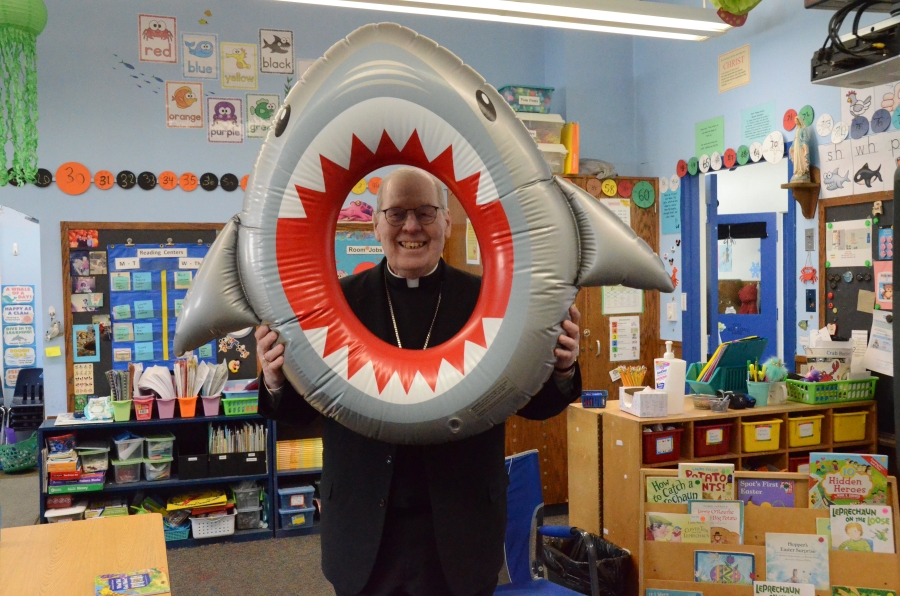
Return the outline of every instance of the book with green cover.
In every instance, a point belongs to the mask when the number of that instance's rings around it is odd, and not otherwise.
[[[735,499],[734,484],[734,464],[692,463],[678,463],[678,478],[697,479],[702,480],[703,500],[731,500]]]
[[[133,572],[101,575],[95,578],[95,596],[147,596],[170,593],[171,589],[167,575],[163,570],[152,568]]]
[[[830,508],[830,525],[832,542],[831,549],[861,552],[895,553],[892,513],[892,508],[886,505],[837,505]]]
[[[104,483],[98,483],[94,484],[76,484],[64,486],[50,486],[47,491],[49,495],[60,494],[78,493],[89,492],[102,491],[104,487]]]
[[[827,509],[832,505],[875,504],[885,504],[887,500],[887,456],[870,454],[828,453],[810,453],[809,508],[816,509]]]
[[[651,541],[697,543],[710,544],[710,524],[699,520],[696,516],[692,516],[688,514],[652,512],[646,514],[646,524],[645,539]]]
[[[826,518],[816,518],[816,534],[827,537],[829,546],[829,550],[831,550],[831,521],[830,517]]]
[[[647,503],[687,503],[690,499],[702,499],[702,479],[689,479],[673,477],[647,477],[646,498]]]
[[[893,590],[878,589],[872,588],[858,587],[836,586],[832,586],[832,596],[897,596],[897,592]]]

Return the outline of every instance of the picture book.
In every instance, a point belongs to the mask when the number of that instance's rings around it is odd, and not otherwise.
[[[897,596],[897,592],[893,590],[876,589],[872,588],[839,586],[832,586],[832,596]]]
[[[737,482],[738,499],[749,505],[780,507],[794,507],[794,481],[786,480],[739,478]]]
[[[678,478],[701,479],[702,483],[703,499],[710,500],[734,500],[734,464],[688,463],[680,463],[678,469]]]
[[[829,590],[829,553],[827,537],[811,534],[766,533],[766,581],[789,583],[804,583],[813,584],[817,590]]]
[[[844,550],[862,552],[871,552],[894,553],[895,549],[893,531],[892,508],[885,505],[838,505],[831,507],[830,525],[833,550]]]
[[[128,573],[123,573],[102,575],[95,578],[95,596],[146,596],[169,593],[171,590],[166,572],[159,569],[154,568]]]
[[[827,537],[830,551],[831,547],[831,521],[830,517],[828,518],[816,518],[816,534],[818,535]]]
[[[689,514],[671,513],[661,513],[655,512],[646,514],[646,521],[645,540],[654,541],[696,543],[711,544],[710,526],[708,522],[702,521],[697,517]]]
[[[815,596],[815,587],[811,584],[803,584],[776,582],[753,582],[754,590],[753,595],[783,596]]]
[[[694,573],[696,582],[738,585],[751,585],[755,577],[755,555],[744,553],[737,553],[697,550],[694,554]]]
[[[687,591],[677,590],[661,589],[647,588],[645,591],[645,596],[703,596],[702,592]]]
[[[702,480],[671,477],[647,477],[646,499],[647,503],[685,503],[693,499],[702,499]]]
[[[810,453],[809,508],[827,509],[832,505],[873,504],[885,504],[887,499],[887,456],[864,454],[826,453]]]
[[[743,502],[738,500],[730,501],[700,501],[689,501],[689,514],[699,517],[700,521],[709,522],[711,544],[743,544]]]

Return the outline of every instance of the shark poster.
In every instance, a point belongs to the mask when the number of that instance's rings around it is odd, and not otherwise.
[[[294,48],[292,31],[265,29],[259,29],[259,72],[270,74],[294,74]]]

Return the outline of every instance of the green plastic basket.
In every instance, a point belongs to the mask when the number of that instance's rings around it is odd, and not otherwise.
[[[258,396],[252,397],[230,398],[221,399],[224,407],[224,412],[226,416],[234,416],[250,414],[256,414],[258,410]]]
[[[4,445],[0,445],[0,465],[5,473],[9,473],[27,470],[33,468],[37,465],[38,461],[37,434],[33,433],[27,440],[12,444]]]
[[[870,377],[865,379],[816,382],[805,382],[793,380],[787,380],[788,400],[813,405],[870,400],[874,399],[877,377]]]
[[[166,542],[184,540],[188,539],[191,526],[189,523],[179,528],[164,529],[164,537]]]

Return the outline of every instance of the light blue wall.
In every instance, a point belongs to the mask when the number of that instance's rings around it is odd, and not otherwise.
[[[141,63],[137,60],[138,13],[172,16],[178,18],[178,32],[216,33],[220,41],[258,43],[259,27],[294,30],[295,59],[316,58],[355,28],[372,22],[391,21],[406,25],[446,46],[497,87],[512,84],[550,85],[560,89],[552,108],[581,123],[582,156],[603,158],[616,164],[622,173],[630,173],[636,161],[631,75],[633,42],[629,37],[580,35],[529,27],[310,6],[272,1],[232,2],[213,0],[204,3],[151,0],[138,2],[45,0],[49,16],[47,28],[38,39],[39,103],[39,165],[53,171],[68,160],[83,163],[90,170],[172,172],[249,174],[263,141],[249,138],[241,145],[209,145],[205,131],[166,129],[164,85],[153,79],[182,80],[182,66]],[[38,306],[42,328],[50,304],[63,314],[59,225],[61,221],[223,222],[241,209],[242,193],[204,192],[121,190],[100,191],[92,185],[85,194],[71,198],[52,186],[48,189],[0,187],[0,202],[40,220],[41,274],[42,299]],[[45,359],[48,415],[64,411],[66,386],[64,357]],[[286,76],[261,74],[259,93],[282,93]],[[204,91],[221,96],[243,97],[244,92],[222,90],[218,81],[204,81]],[[600,100],[601,87],[606,80],[621,81],[614,101]],[[120,64],[120,60],[137,67],[132,71]],[[65,347],[60,337],[49,344]]]

